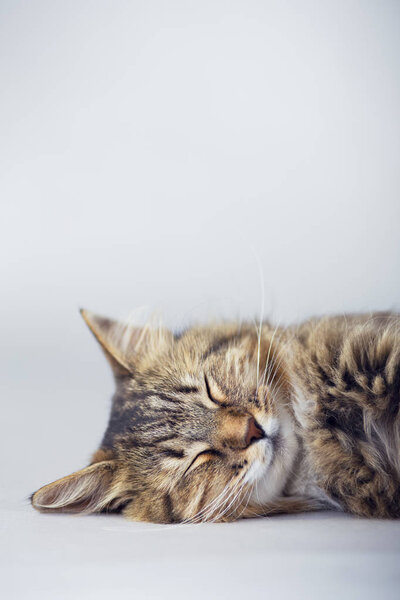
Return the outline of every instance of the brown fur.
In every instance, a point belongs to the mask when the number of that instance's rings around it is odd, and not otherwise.
[[[400,397],[400,321],[396,316],[380,314],[373,316],[324,319],[303,324],[296,333],[289,364],[295,388],[299,389],[302,399],[296,401],[296,411],[302,426],[302,435],[318,485],[346,510],[362,516],[381,517],[400,517],[400,419],[399,415]]]
[[[165,329],[135,328],[82,311],[84,318],[100,344],[114,372],[116,387],[109,423],[100,448],[95,453],[89,467],[40,489],[32,497],[33,507],[43,511],[95,512],[121,509],[129,519],[166,523],[181,522],[220,521],[269,514],[332,508],[370,517],[400,517],[400,319],[396,315],[386,314],[324,318],[309,321],[296,328],[274,329],[266,322],[258,332],[252,325],[225,324],[192,328],[177,337]]]

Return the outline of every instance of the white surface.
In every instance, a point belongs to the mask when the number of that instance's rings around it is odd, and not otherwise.
[[[43,599],[47,600],[131,598],[144,599],[187,599],[220,598],[224,600],[246,598],[345,599],[353,600],[398,599],[400,582],[400,523],[367,521],[329,513],[315,515],[278,517],[226,524],[211,524],[196,526],[163,526],[128,523],[116,516],[73,517],[35,514],[28,508],[14,506],[2,510],[2,519],[6,532],[7,544],[1,557],[2,585],[6,598]]]
[[[396,1],[246,0],[38,1],[1,0],[0,5],[0,142],[1,420],[0,443],[1,459],[1,590],[7,599],[122,598],[193,598],[330,598],[398,598],[400,524],[366,522],[338,516],[297,517],[197,528],[157,528],[125,523],[118,517],[79,518],[38,516],[21,500],[39,486],[83,466],[104,432],[113,383],[102,355],[76,312],[79,305],[117,317],[142,305],[161,310],[168,324],[177,326],[212,315],[260,317],[261,296],[258,255],[265,284],[265,314],[286,321],[317,313],[400,307],[399,173],[400,155],[400,3]]]

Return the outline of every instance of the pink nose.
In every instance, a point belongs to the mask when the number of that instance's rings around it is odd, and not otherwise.
[[[254,418],[255,417],[250,417],[249,419],[247,431],[245,439],[247,447],[249,446],[254,442],[265,437],[264,432],[262,428]]]

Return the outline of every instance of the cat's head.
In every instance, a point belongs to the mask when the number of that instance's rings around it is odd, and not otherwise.
[[[281,494],[298,448],[288,407],[288,384],[282,353],[274,331],[267,323],[259,330],[253,325],[224,324],[190,328],[178,336],[162,328],[137,328],[82,311],[84,318],[100,344],[114,371],[116,389],[109,423],[100,448],[88,467],[41,488],[32,497],[33,507],[43,511],[78,512],[86,513],[122,509],[127,517],[136,520],[159,522],[193,522],[236,518],[245,510],[272,501]]]

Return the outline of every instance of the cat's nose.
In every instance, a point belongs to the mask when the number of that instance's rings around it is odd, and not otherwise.
[[[260,425],[254,418],[255,417],[250,417],[248,423],[246,435],[245,440],[247,446],[250,446],[254,442],[265,437],[265,433]]]

